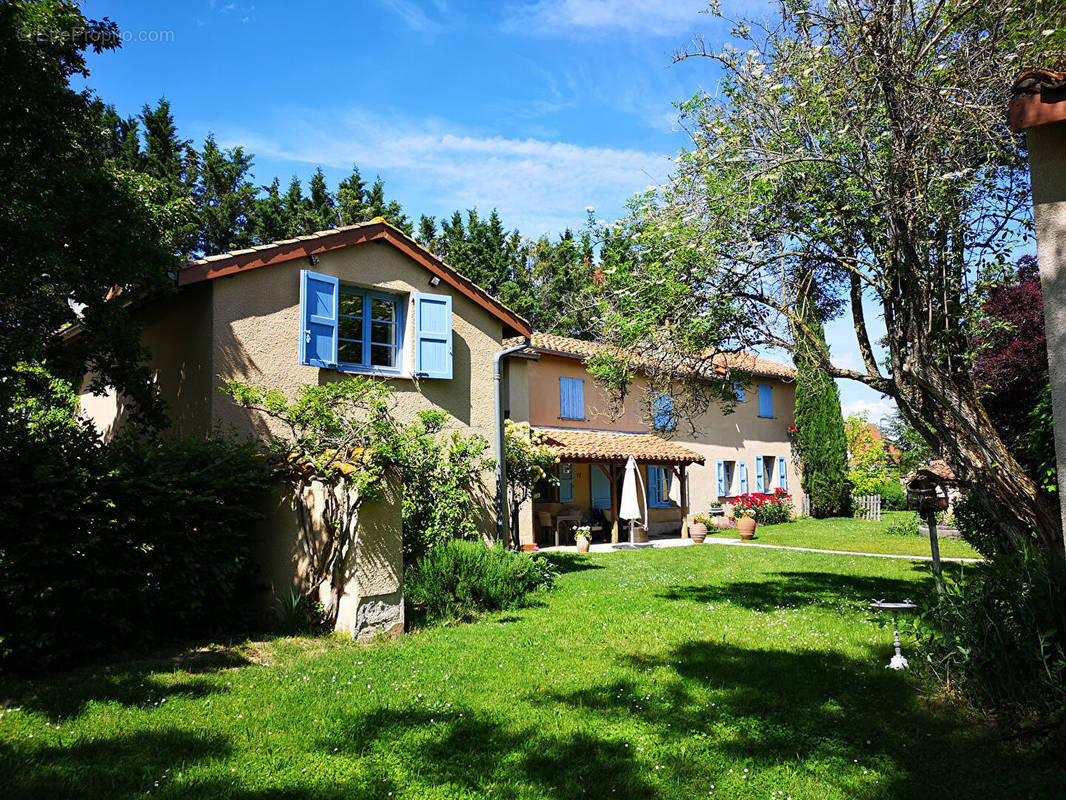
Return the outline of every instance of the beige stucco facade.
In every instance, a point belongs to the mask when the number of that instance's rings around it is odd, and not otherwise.
[[[1066,497],[1066,120],[1029,129],[1027,133],[1031,172],[1038,259],[1044,310],[1054,416],[1060,497]],[[1062,503],[1063,527],[1066,532],[1066,503]]]
[[[504,338],[505,323],[448,283],[430,284],[431,274],[420,264],[387,242],[371,241],[322,253],[313,268],[304,257],[183,286],[175,295],[147,305],[140,313],[145,343],[152,353],[151,366],[177,435],[201,434],[215,430],[263,439],[284,433],[279,423],[237,405],[218,389],[226,378],[280,390],[292,396],[301,385],[341,380],[347,373],[299,364],[300,310],[300,275],[302,268],[338,278],[343,283],[398,295],[404,312],[400,376],[386,379],[395,392],[395,417],[409,421],[422,409],[442,409],[453,417],[450,427],[467,435],[478,434],[491,443],[494,435],[493,358]],[[346,568],[349,578],[339,599],[338,627],[358,637],[403,630],[402,547],[399,494],[392,486],[387,501],[362,505],[357,553]],[[412,301],[415,291],[452,296],[452,379],[414,378]],[[258,549],[264,577],[277,591],[299,582],[298,524],[290,499],[281,494],[274,498]],[[121,398],[84,395],[81,409],[104,434],[114,435],[124,426]],[[494,480],[488,473],[478,499],[478,525],[487,537],[495,536]]]
[[[786,490],[799,496],[799,474],[792,460],[788,427],[794,425],[795,395],[793,382],[779,377],[757,376],[731,414],[715,403],[693,420],[679,419],[675,431],[659,434],[704,457],[704,463],[687,466],[687,498],[682,497],[679,485],[675,482],[671,492],[672,508],[645,508],[650,533],[684,533],[683,500],[691,513],[705,512],[712,503],[723,502],[741,493],[738,464],[746,463],[748,492],[757,491],[756,460],[759,455],[774,466],[763,489],[770,492],[780,486],[778,459],[786,460]],[[635,433],[652,433],[643,400],[647,392],[647,379],[637,374],[627,403],[613,416],[607,393],[589,374],[581,358],[541,353],[537,360],[511,359],[509,375],[520,374],[519,378],[509,381],[510,418],[527,421],[536,428]],[[541,511],[553,516],[573,507],[587,514],[591,506],[591,475],[599,467],[592,463],[574,463],[574,502],[560,504],[554,497],[542,499],[533,505],[533,529],[523,530],[522,542],[545,541],[542,533],[538,539]],[[560,381],[564,377],[584,380],[585,419],[565,419],[561,413]],[[718,494],[717,475],[718,461],[734,465],[733,482],[723,495]],[[759,416],[758,384],[770,385],[773,401],[773,417]],[[643,465],[640,471],[647,484],[647,470]]]

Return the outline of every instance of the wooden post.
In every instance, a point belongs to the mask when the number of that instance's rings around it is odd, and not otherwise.
[[[617,544],[620,540],[620,528],[619,505],[620,502],[618,484],[618,476],[614,464],[610,464],[609,469],[608,476],[611,482],[612,509],[613,519],[611,526],[611,543]]]
[[[929,533],[931,548],[933,570],[937,586],[938,592],[942,592],[942,573],[938,540],[936,526],[936,513],[931,511],[926,514],[926,520]]]
[[[683,464],[678,464],[673,470],[679,482],[679,486],[680,490],[679,495],[682,518],[681,535],[683,539],[690,538],[689,519],[689,502],[686,477],[686,466]]]

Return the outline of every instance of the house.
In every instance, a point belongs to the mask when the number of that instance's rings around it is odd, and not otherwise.
[[[794,423],[794,369],[748,353],[717,357],[718,366],[742,370],[754,377],[751,386],[737,388],[737,408],[729,415],[715,403],[690,424],[674,419],[670,398],[660,397],[653,420],[644,419],[638,402],[631,402],[617,415],[608,414],[609,398],[588,372],[583,361],[601,347],[597,343],[534,332],[526,350],[508,357],[506,414],[545,434],[560,457],[559,485],[548,490],[519,520],[523,546],[550,545],[578,520],[597,524],[613,542],[623,537],[617,517],[621,478],[629,455],[636,459],[647,494],[646,518],[649,532],[686,535],[689,512],[705,512],[712,503],[722,503],[747,492],[791,491],[799,486],[799,477],[791,456],[789,429]],[[647,377],[639,373],[631,390],[634,399],[647,390]]]
[[[218,389],[223,380],[232,379],[294,393],[302,385],[335,380],[357,373],[384,377],[396,391],[398,420],[410,420],[423,408],[448,411],[463,434],[478,434],[491,442],[494,434],[493,360],[506,338],[531,333],[524,320],[392,226],[377,220],[193,261],[179,271],[176,294],[144,304],[138,311],[155,378],[178,435],[205,434],[218,428],[255,436],[281,432],[277,422],[238,406]],[[401,518],[394,486],[391,502],[366,503],[360,513],[360,535],[339,604],[338,628],[357,636],[399,631],[403,628]],[[271,507],[258,552],[265,579],[279,590],[299,581],[298,523],[289,498],[279,495]],[[125,424],[122,397],[82,394],[82,410],[102,432],[112,436]],[[488,537],[495,533],[494,484],[488,475],[477,523]]]
[[[1010,106],[1010,121],[1013,131],[1025,131],[1029,154],[1038,262],[1043,300],[1053,406],[1060,497],[1066,497],[1066,71],[1034,70],[1020,75],[1013,85]],[[1066,503],[1062,503],[1063,528],[1066,532]]]

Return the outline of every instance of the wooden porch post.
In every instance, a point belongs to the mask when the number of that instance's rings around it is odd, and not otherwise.
[[[613,520],[611,526],[611,542],[617,544],[620,540],[619,494],[618,485],[618,475],[615,464],[609,464],[610,471],[608,476],[611,480],[612,506]]]
[[[674,470],[675,474],[678,478],[680,486],[680,491],[679,496],[682,515],[682,523],[681,532],[682,538],[690,538],[689,521],[689,505],[688,490],[686,478],[686,464],[678,464]]]

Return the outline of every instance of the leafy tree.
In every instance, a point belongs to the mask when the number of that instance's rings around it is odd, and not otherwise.
[[[982,403],[1007,446],[1031,475],[1035,473],[1036,458],[1030,446],[1030,416],[1038,404],[1044,388],[1049,385],[1047,349],[1040,282],[1035,259],[1030,256],[1019,260],[1016,274],[989,289],[982,307],[982,319],[974,338],[975,357],[972,368],[973,379],[981,395]]]
[[[882,486],[895,478],[883,439],[875,433],[865,414],[848,416],[844,424],[850,458],[848,464],[848,479],[851,483],[856,494],[861,496],[877,494]]]
[[[291,487],[299,516],[301,553],[306,564],[302,597],[305,609],[312,610],[326,597],[322,623],[333,624],[344,585],[343,568],[358,546],[360,508],[368,500],[385,500],[390,480],[402,487],[410,483],[419,502],[430,506],[443,499],[445,508],[405,508],[405,517],[433,526],[433,534],[467,535],[469,507],[458,495],[471,485],[482,465],[483,440],[454,437],[444,444],[435,440],[450,417],[440,410],[421,411],[412,422],[398,422],[393,413],[396,399],[387,383],[362,376],[353,376],[342,381],[300,387],[292,400],[280,391],[228,381],[222,387],[239,405],[260,412],[278,423],[281,431],[270,436],[279,471]],[[433,493],[433,479],[446,478],[439,497]],[[451,461],[447,466],[426,459],[433,452]]]
[[[128,302],[108,302],[120,293],[126,300],[167,289],[175,262],[165,245],[166,203],[154,181],[131,172],[120,162],[135,151],[136,132],[133,123],[102,111],[88,92],[71,89],[70,79],[86,77],[85,50],[101,53],[120,46],[119,30],[111,20],[86,20],[74,2],[47,1],[0,4],[0,146],[0,180],[6,191],[0,207],[0,239],[5,243],[0,256],[0,408],[10,409],[13,394],[22,390],[13,373],[19,363],[47,363],[53,372],[78,382],[87,372],[95,376],[95,387],[113,385],[128,394],[134,418],[157,423],[161,418]],[[54,36],[58,30],[76,35]]]
[[[560,461],[555,452],[546,442],[546,435],[533,430],[527,422],[517,423],[511,420],[505,420],[505,448],[509,528],[512,544],[516,548],[520,547],[519,516],[521,506],[536,496],[535,490],[538,485],[557,484],[559,479],[553,475],[553,467]]]
[[[1015,457],[989,416],[971,376],[972,334],[985,284],[1000,275],[1011,252],[1031,224],[1031,202],[1022,141],[1004,125],[1006,89],[1022,64],[1058,63],[1064,42],[1063,1],[881,0],[789,0],[777,4],[776,18],[765,24],[735,23],[736,45],[715,52],[700,45],[678,58],[711,58],[725,73],[717,93],[701,94],[682,106],[693,131],[693,146],[679,158],[676,175],[667,187],[638,199],[630,226],[640,258],[636,266],[607,277],[610,300],[639,295],[642,304],[613,303],[636,319],[625,319],[608,304],[605,329],[616,338],[676,351],[697,342],[713,351],[776,345],[794,352],[793,330],[799,330],[824,370],[832,377],[859,381],[894,399],[902,415],[966,484],[979,485],[978,503],[1007,543],[1016,549],[1033,536],[1047,549],[1060,552],[1063,542],[1058,513]],[[794,277],[815,266],[827,295],[849,310],[862,362],[860,370],[837,366],[817,331],[805,328],[797,307],[803,295]],[[884,364],[876,357],[866,319],[868,305],[885,320]],[[655,336],[668,318],[673,326],[669,343]],[[708,311],[734,323],[706,327]]]

